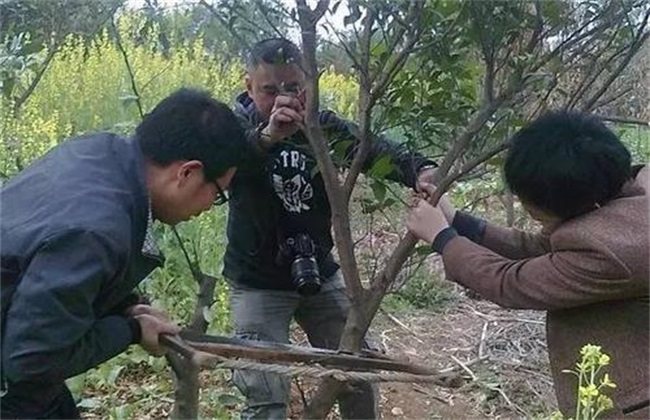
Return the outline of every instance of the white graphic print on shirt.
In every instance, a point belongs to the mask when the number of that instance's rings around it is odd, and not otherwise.
[[[313,188],[309,179],[309,173],[307,170],[307,157],[298,150],[282,150],[279,155],[275,160],[272,172],[272,177],[273,187],[276,193],[281,200],[286,211],[294,213],[300,213],[311,209],[309,202],[313,197]]]

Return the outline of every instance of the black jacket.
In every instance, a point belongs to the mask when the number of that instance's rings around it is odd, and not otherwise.
[[[133,327],[119,309],[131,298],[133,289],[145,276],[162,263],[161,258],[145,255],[141,252],[146,231],[149,209],[144,177],[144,162],[136,142],[108,134],[96,134],[69,140],[55,148],[6,183],[0,195],[2,323],[2,374],[9,382],[22,383],[36,381],[43,386],[44,392],[58,392],[51,385],[61,384],[65,379],[90,369],[124,351],[134,341]],[[42,399],[48,399],[48,395],[38,395]]]
[[[237,99],[235,113],[246,130],[250,157],[247,167],[239,169],[230,187],[230,194],[228,226],[228,242],[224,262],[224,276],[232,282],[254,288],[291,290],[290,257],[278,251],[286,239],[300,233],[307,233],[314,242],[321,275],[327,279],[339,268],[331,254],[333,243],[331,232],[331,212],[323,181],[305,136],[300,132],[291,138],[276,145],[266,153],[260,152],[256,144],[259,140],[259,129],[262,121],[251,98],[244,92]],[[433,163],[399,145],[380,137],[373,142],[364,170],[371,168],[374,162],[387,155],[391,158],[392,169],[387,178],[401,182],[407,186],[414,187],[419,169],[425,165]],[[320,122],[332,150],[342,158],[335,162],[342,166],[350,163],[358,143],[358,128],[352,123],[342,119],[330,111],[320,111]]]

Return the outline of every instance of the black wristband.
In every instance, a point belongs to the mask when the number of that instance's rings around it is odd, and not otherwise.
[[[459,235],[453,227],[447,227],[438,233],[434,240],[432,244],[432,248],[437,252],[441,254],[449,241]]]
[[[141,326],[138,320],[135,318],[129,317],[131,318],[127,318],[127,321],[132,333],[132,337],[131,344],[139,344],[141,341],[142,335],[142,331]]]
[[[483,237],[486,227],[486,222],[483,220],[461,211],[457,211],[452,223],[452,227],[455,228],[459,235],[463,236],[476,243],[480,243]]]

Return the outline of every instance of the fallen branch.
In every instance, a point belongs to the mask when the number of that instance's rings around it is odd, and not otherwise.
[[[484,356],[485,342],[486,339],[489,322],[485,322],[483,328],[480,340],[478,352],[478,357],[480,358]]]
[[[600,115],[597,114],[597,117],[601,119],[601,120],[619,123],[625,124],[638,125],[643,126],[650,127],[650,121],[643,120],[631,118],[614,116]]]
[[[401,328],[409,333],[414,336],[414,337],[419,343],[424,344],[424,342],[419,338],[418,338],[416,333],[398,319],[391,314],[386,311],[382,308],[378,309],[382,313],[390,320]]]
[[[540,325],[545,325],[544,321],[528,319],[516,317],[496,317],[486,314],[480,312],[470,307],[470,310],[476,315],[488,321],[493,322],[517,322],[533,324]]]
[[[473,381],[477,381],[477,377],[471,369],[469,369],[468,365],[457,358],[451,354],[450,358],[455,362],[465,371],[470,375]]]
[[[415,391],[419,392],[428,396],[444,404],[449,405],[450,405],[449,401],[448,401],[443,398],[436,395],[420,385],[416,384],[413,384],[412,387]]]

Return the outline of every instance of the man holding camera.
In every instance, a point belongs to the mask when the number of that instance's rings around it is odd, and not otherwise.
[[[246,91],[238,97],[235,112],[247,131],[249,165],[238,172],[232,182],[228,229],[228,244],[224,261],[224,274],[231,286],[231,304],[237,333],[240,338],[289,343],[290,323],[294,317],[315,347],[337,349],[350,304],[339,268],[332,255],[331,212],[323,181],[305,135],[300,130],[304,116],[304,91],[305,75],[301,66],[301,53],[295,45],[285,38],[265,39],[253,46],[247,65]],[[233,380],[248,399],[241,418],[286,418],[290,387],[289,377],[250,371],[234,372]],[[382,156],[389,155],[395,169],[388,177],[413,188],[420,182],[431,182],[434,163],[384,138],[376,138],[373,143],[365,165],[366,169]],[[359,383],[345,390],[338,399],[343,418],[378,418],[378,402],[376,390],[370,383]],[[350,163],[358,146],[357,127],[328,111],[320,111],[320,123],[333,151],[340,144],[346,152],[340,164]]]

